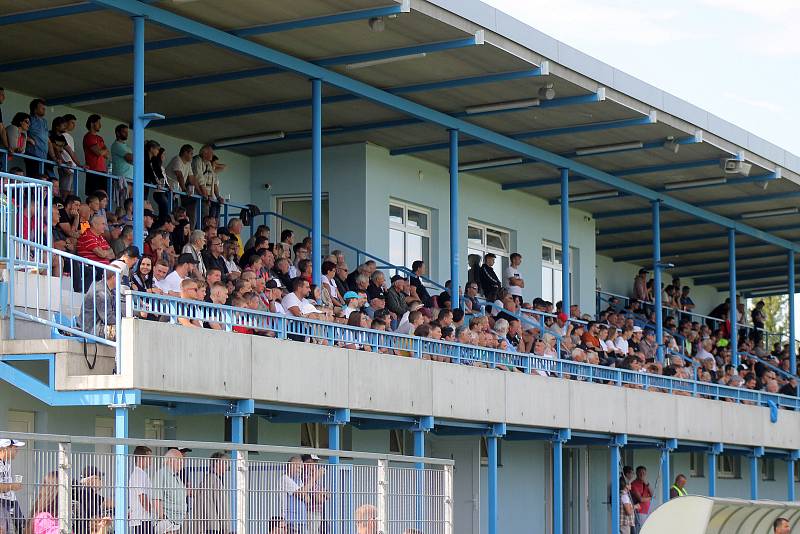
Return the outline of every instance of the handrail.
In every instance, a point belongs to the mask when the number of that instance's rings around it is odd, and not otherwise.
[[[127,292],[126,297],[126,308],[130,316],[140,313],[168,316],[173,322],[180,318],[205,322],[224,322],[227,330],[234,326],[267,329],[280,339],[311,339],[336,345],[367,346],[410,353],[418,359],[427,354],[448,357],[454,363],[478,363],[493,367],[515,367],[527,373],[542,372],[564,378],[573,378],[578,380],[639,387],[670,393],[678,392],[692,396],[752,403],[762,406],[769,406],[770,402],[780,407],[800,410],[800,398],[715,384],[562,360],[547,357],[473,346],[448,341],[434,340],[388,332],[369,330],[310,319],[216,305],[198,301],[184,301],[177,298],[138,292]]]

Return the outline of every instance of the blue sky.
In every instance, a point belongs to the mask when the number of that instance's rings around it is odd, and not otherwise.
[[[800,156],[800,107],[796,103],[800,93],[800,0],[673,0],[669,3],[649,0],[483,0],[487,3],[576,48],[713,113]]]

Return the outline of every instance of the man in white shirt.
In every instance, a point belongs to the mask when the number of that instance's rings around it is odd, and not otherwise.
[[[522,291],[525,286],[524,282],[518,269],[522,262],[522,256],[518,253],[512,253],[509,258],[510,264],[505,270],[504,274],[505,284],[508,293],[513,296],[514,300],[521,306],[523,302]]]
[[[18,448],[26,446],[24,441],[8,439],[0,439],[0,507],[2,507],[15,525],[18,532],[22,532],[25,524],[25,518],[18,502],[16,492],[22,490],[22,483],[13,475],[12,468],[12,462],[16,456]]]
[[[615,340],[615,344],[619,356],[624,357],[629,356],[629,344],[628,342],[632,336],[633,332],[633,328],[625,327],[620,334]]]
[[[148,534],[152,532],[152,523],[153,517],[151,505],[151,494],[152,484],[148,471],[152,464],[152,452],[150,448],[145,446],[138,446],[133,450],[134,464],[129,476],[128,486],[129,524],[132,534]]]
[[[191,254],[182,253],[178,258],[176,262],[174,271],[169,274],[162,280],[156,280],[154,285],[164,293],[169,296],[180,297],[181,293],[181,282],[186,279],[191,271],[198,262]]]
[[[303,302],[310,293],[310,287],[307,280],[300,278],[295,278],[293,281],[293,291],[287,294],[283,297],[281,302],[286,314],[298,317],[303,317]]]

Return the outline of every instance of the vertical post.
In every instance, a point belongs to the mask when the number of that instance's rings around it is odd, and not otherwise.
[[[552,442],[553,466],[553,525],[552,534],[563,534],[563,490],[562,486],[563,470],[563,442],[557,439]]]
[[[758,460],[764,455],[764,447],[755,447],[749,456],[750,486],[750,500],[758,500],[758,490],[760,473]]]
[[[789,343],[790,365],[790,371],[792,375],[796,375],[797,371],[796,359],[795,328],[795,258],[794,251],[789,251],[788,256],[789,263],[788,268],[788,282],[789,330]],[[769,347],[769,345],[764,346]]]
[[[657,346],[657,353],[656,358],[659,363],[663,362],[664,357],[663,346],[663,309],[661,283],[662,285],[661,256],[660,221],[660,210],[661,200],[652,201],[652,226],[653,248],[654,290],[655,322],[655,334]]]
[[[795,480],[794,473],[795,463],[800,455],[800,451],[795,450],[791,452],[787,458],[786,464],[787,470],[787,501],[792,502],[795,500]]]
[[[728,232],[729,250],[729,298],[730,302],[729,321],[731,326],[730,341],[732,360],[734,367],[738,367],[739,363],[738,345],[736,321],[737,316],[736,301],[737,294],[736,285],[736,247],[735,243],[736,235],[735,229],[730,228]]]
[[[569,169],[565,168],[560,168],[561,180],[561,234],[562,256],[562,312],[570,316],[570,248],[569,213]]]
[[[444,528],[444,534],[453,534],[454,530],[454,493],[453,474],[454,470],[452,465],[446,465],[444,468],[444,478],[445,498],[444,519],[445,523]]]
[[[416,496],[415,502],[416,528],[421,531],[425,525],[424,520],[425,516],[424,497],[424,473],[425,463],[419,462],[414,465],[416,470],[415,491]],[[413,439],[413,452],[414,456],[421,457],[425,457],[425,437],[426,433],[432,430],[434,424],[432,416],[422,416],[416,425],[412,427]]]
[[[460,285],[459,275],[460,271],[459,196],[459,130],[450,128],[449,133],[450,151],[449,155],[450,187],[450,268],[451,290],[451,308],[455,309],[460,307],[459,289]]]
[[[661,486],[662,492],[662,504],[669,501],[670,487],[670,483],[671,479],[670,474],[670,452],[677,448],[677,439],[668,439],[661,445],[661,478],[662,482]],[[652,504],[651,506],[651,513],[652,511]]]
[[[340,520],[341,516],[341,497],[339,488],[340,484],[340,468],[339,470],[340,458],[337,456],[331,456],[328,461],[330,465],[330,471],[331,481],[329,485],[331,497],[331,505],[327,513],[332,525],[331,530],[332,534],[338,534],[341,530]],[[336,451],[341,450],[341,426],[350,421],[350,413],[349,409],[335,409],[332,414],[332,419],[328,426],[329,443],[328,448]]]
[[[708,497],[715,497],[716,495],[717,463],[718,455],[722,453],[724,449],[722,443],[714,443],[711,447],[707,455],[708,461]]]
[[[71,534],[72,492],[71,463],[71,444],[67,442],[59,443],[58,458],[58,510],[59,534]]]
[[[487,438],[488,468],[488,534],[497,534],[498,530],[497,519],[498,495],[498,475],[497,471],[498,467],[498,436],[490,434]]]
[[[619,466],[620,460],[620,446],[613,442],[610,448],[610,467],[611,489],[610,502],[611,500],[611,532],[616,533],[620,532],[620,484],[619,486],[620,472]]]
[[[322,219],[322,99],[322,80],[313,78],[312,83],[312,230],[311,234],[312,240],[312,283],[319,287],[321,279]]]
[[[144,68],[145,56],[145,18],[137,15],[133,20],[134,31],[133,82],[133,156],[134,176],[133,185],[133,227],[134,245],[143,251],[144,229],[143,221],[144,199],[144,142],[145,120],[144,116],[145,82],[145,72]]]
[[[389,501],[388,464],[388,459],[379,459],[377,469],[377,480],[378,484],[377,491],[377,518],[378,527],[377,532],[385,534],[389,533]]]
[[[123,444],[117,444],[114,446],[115,452],[114,504],[115,502],[114,515],[114,532],[126,532],[127,506],[126,502],[127,494],[127,446]],[[115,439],[128,439],[128,406],[123,404],[118,404],[113,406],[115,423]]]

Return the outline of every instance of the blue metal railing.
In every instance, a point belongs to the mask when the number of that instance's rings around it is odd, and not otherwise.
[[[416,358],[441,357],[455,364],[475,364],[492,368],[501,367],[526,373],[544,373],[557,377],[714,399],[768,406],[770,402],[780,407],[800,410],[800,398],[639,372],[537,356],[420,337],[365,329],[310,319],[216,305],[198,301],[186,301],[172,297],[138,292],[127,292],[126,297],[127,314],[133,316],[148,314],[168,317],[173,324],[180,318],[205,323],[218,323],[229,332],[235,327],[250,328],[280,339],[306,340],[333,346],[400,354]]]

